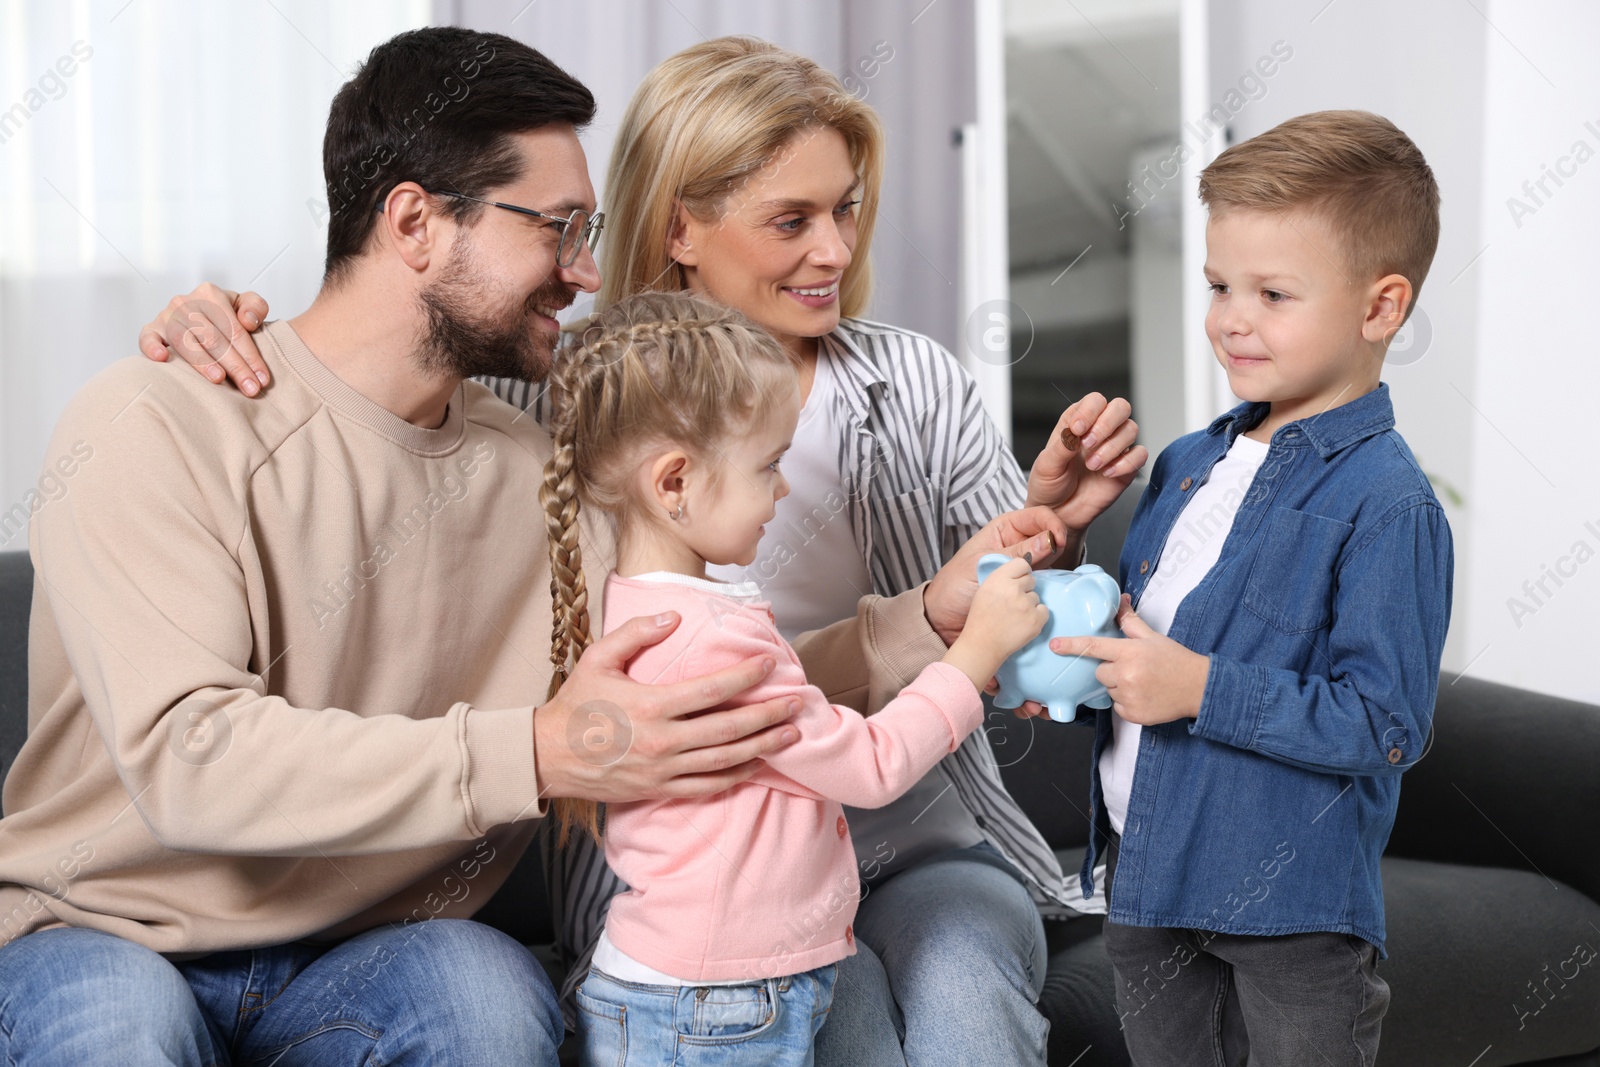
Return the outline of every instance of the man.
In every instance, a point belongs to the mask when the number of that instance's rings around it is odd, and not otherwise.
[[[523,853],[553,795],[609,801],[713,793],[754,773],[754,760],[793,738],[782,703],[716,710],[762,677],[771,663],[753,662],[676,688],[635,685],[620,670],[633,653],[667,634],[676,618],[637,619],[589,649],[557,697],[537,706],[550,681],[548,559],[536,495],[550,443],[538,426],[464,377],[546,374],[556,336],[555,314],[600,281],[586,240],[595,202],[577,132],[594,114],[591,94],[538,53],[506,37],[435,27],[381,44],[332,104],[323,156],[331,210],[325,283],[310,310],[260,335],[271,402],[255,404],[181,369],[128,359],[99,374],[67,407],[48,454],[74,457],[70,491],[37,514],[29,539],[37,576],[30,639],[30,735],[6,783],[0,834],[0,1050],[11,1063],[554,1064],[563,1029],[548,977],[522,945],[471,919]],[[1066,534],[1058,517],[1037,508],[993,523],[923,591],[863,601],[858,618],[821,631],[800,649],[809,675],[839,700],[893,692],[944,649],[928,621],[960,627],[977,553],[999,547],[1048,555]],[[591,588],[600,588],[612,551],[604,529],[585,529]],[[506,214],[479,200],[532,208]]]

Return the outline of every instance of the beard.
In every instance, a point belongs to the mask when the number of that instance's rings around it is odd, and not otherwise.
[[[537,307],[564,308],[573,301],[571,289],[553,276],[513,309],[498,314],[481,303],[495,291],[493,279],[477,268],[464,233],[458,232],[449,260],[437,280],[420,291],[418,299],[428,324],[415,358],[426,373],[442,378],[495,377],[537,382],[548,376],[557,339],[536,324]]]

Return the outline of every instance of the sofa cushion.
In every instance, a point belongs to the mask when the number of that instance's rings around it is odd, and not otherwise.
[[[1080,859],[1089,837],[1089,772],[1095,734],[1092,715],[1079,722],[1064,724],[1045,718],[1019,719],[1010,711],[993,708],[986,699],[985,727],[1005,786],[1054,850],[1075,849]],[[1066,874],[1075,878],[1078,866],[1064,868]]]
[[[1382,1039],[1383,1062],[1425,1067],[1474,1063],[1478,1067],[1533,1062],[1600,1049],[1600,905],[1565,885],[1526,871],[1465,866],[1389,857],[1382,863],[1391,954],[1378,971],[1391,985],[1392,1000]]]
[[[1595,762],[1600,754],[1600,707],[1458,675],[1441,677],[1433,734],[1424,757],[1404,775],[1399,809],[1387,853],[1414,859],[1520,869],[1543,874],[1600,901],[1600,786]]]
[[[551,906],[543,870],[540,839],[536,837],[504,883],[474,916],[476,920],[494,927],[526,945],[550,945],[555,939]],[[556,962],[553,953],[546,959],[547,969]]]
[[[32,595],[32,566],[26,551],[0,552],[0,782],[9,768],[27,735],[27,637]]]

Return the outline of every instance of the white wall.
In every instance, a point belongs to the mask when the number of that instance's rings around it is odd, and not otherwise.
[[[1504,201],[1583,139],[1600,152],[1600,131],[1586,131],[1584,121],[1600,122],[1600,72],[1582,51],[1600,39],[1600,8],[1577,0],[1507,0],[1478,8],[1451,0],[1412,0],[1404,5],[1369,1],[1212,0],[1212,87],[1219,98],[1276,39],[1295,50],[1257,100],[1247,101],[1234,120],[1236,139],[1247,138],[1295,114],[1330,108],[1365,108],[1389,116],[1418,143],[1435,171],[1443,195],[1441,243],[1419,301],[1409,347],[1393,350],[1384,377],[1393,392],[1399,426],[1426,469],[1461,494],[1462,504],[1446,502],[1457,547],[1456,597],[1445,668],[1548,692],[1600,702],[1600,676],[1587,666],[1580,641],[1594,634],[1600,610],[1600,560],[1575,569],[1534,614],[1514,623],[1505,601],[1584,540],[1600,554],[1600,499],[1595,477],[1579,468],[1589,450],[1583,426],[1600,391],[1590,322],[1600,222],[1600,162],[1589,162],[1516,228]]]
[[[23,102],[21,133],[14,117],[0,130],[0,517],[31,499],[49,433],[66,401],[100,368],[136,352],[136,330],[173,296],[204,280],[262,291],[280,318],[303,311],[318,289],[325,241],[320,149],[328,101],[372,46],[398,31],[432,21],[506,32],[544,50],[593,88],[601,110],[585,139],[597,188],[603,179],[615,125],[638,80],[660,59],[707,36],[738,32],[768,37],[850,77],[889,127],[889,163],[875,253],[880,282],[872,314],[930,333],[954,350],[964,316],[957,302],[960,170],[950,131],[973,118],[972,0],[886,0],[868,5],[835,0],[592,0],[558,5],[515,0],[374,0],[357,5],[298,0],[220,6],[197,0],[84,0],[55,4],[0,0],[0,114]],[[77,42],[89,52],[63,80],[53,70]],[[0,551],[26,545],[13,521],[0,530]]]
[[[1452,393],[1440,399],[1471,430],[1472,469],[1464,490],[1477,550],[1462,569],[1456,613],[1473,674],[1600,703],[1600,672],[1591,658],[1593,640],[1600,631],[1600,478],[1594,470],[1596,406],[1600,401],[1600,371],[1594,327],[1600,254],[1600,73],[1591,53],[1600,36],[1600,8],[1592,4],[1501,0],[1486,5],[1486,15],[1510,40],[1490,31],[1486,75],[1484,160],[1479,236],[1484,252],[1476,267],[1482,295],[1475,318],[1480,353],[1472,382],[1460,384],[1479,412]]]

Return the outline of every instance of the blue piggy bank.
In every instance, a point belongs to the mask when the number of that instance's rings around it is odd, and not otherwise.
[[[1043,631],[1004,662],[997,673],[1000,689],[993,702],[998,708],[1017,708],[1028,698],[1046,706],[1053,721],[1072,722],[1079,704],[1101,709],[1113,706],[1106,689],[1094,678],[1101,661],[1087,657],[1065,657],[1051,651],[1048,643],[1052,638],[1085,636],[1123,638],[1115,620],[1121,594],[1116,581],[1098,566],[1086,564],[1074,570],[1046,569],[1035,571],[1036,591],[1051,615]],[[1009,558],[993,552],[980,558],[976,574],[980,583]]]

